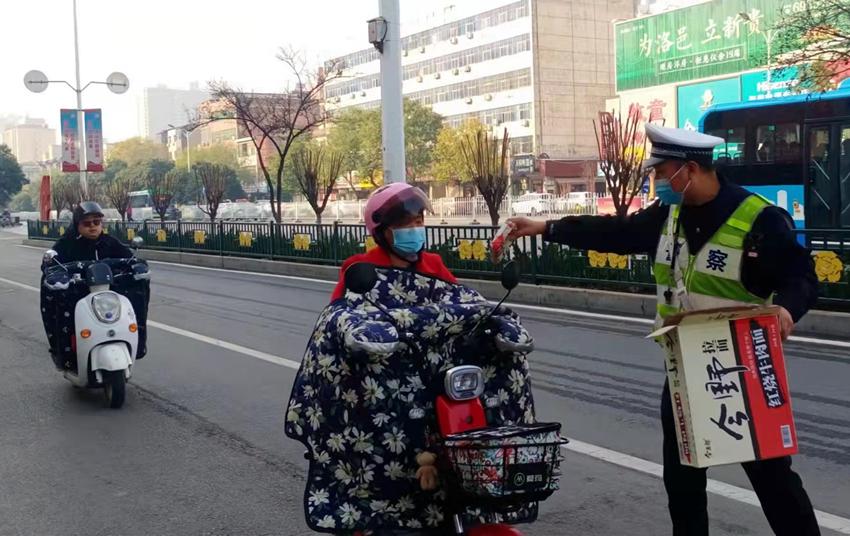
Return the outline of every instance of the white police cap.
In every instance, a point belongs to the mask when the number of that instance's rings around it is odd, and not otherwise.
[[[649,158],[643,162],[643,168],[649,168],[668,160],[693,160],[699,162],[711,162],[714,147],[725,142],[722,138],[705,134],[690,130],[675,128],[667,128],[648,123],[645,128],[647,137],[652,145]]]

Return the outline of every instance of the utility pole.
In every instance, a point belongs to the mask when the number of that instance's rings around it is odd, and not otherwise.
[[[381,44],[381,84],[383,173],[384,183],[399,182],[406,182],[405,146],[402,85],[400,15],[399,0],[379,0],[380,19],[383,19],[383,35],[379,36]]]

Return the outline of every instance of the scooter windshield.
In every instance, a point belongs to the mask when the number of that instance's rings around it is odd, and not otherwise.
[[[486,321],[491,335],[476,330],[477,338],[463,336],[490,312],[492,306],[475,290],[406,271],[379,268],[377,284],[365,297],[351,293],[329,305],[320,315],[295,380],[287,410],[285,429],[288,436],[306,445],[310,465],[304,504],[309,527],[321,532],[407,527],[437,527],[448,518],[445,492],[422,492],[416,479],[416,453],[436,447],[434,401],[442,391],[442,373],[456,365],[476,365],[483,369],[486,383],[483,398],[489,402],[488,425],[535,422],[526,355],[505,348],[525,348],[532,340],[515,313],[503,308]]]

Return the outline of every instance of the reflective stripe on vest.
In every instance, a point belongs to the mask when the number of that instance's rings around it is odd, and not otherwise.
[[[665,223],[656,253],[654,272],[657,288],[657,319],[662,319],[682,311],[751,304],[762,304],[769,300],[750,293],[741,282],[745,240],[759,214],[771,203],[759,195],[751,195],[745,199],[695,256],[689,254],[685,238],[680,231],[677,264],[683,263],[673,274],[670,266],[673,248],[674,231],[679,215],[679,206],[673,206]],[[669,288],[673,293],[673,299],[669,304],[664,295]]]

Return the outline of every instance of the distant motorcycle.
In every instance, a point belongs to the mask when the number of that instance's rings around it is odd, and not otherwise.
[[[83,288],[86,292],[76,303],[74,310],[74,332],[71,336],[71,350],[75,356],[75,363],[63,370],[63,376],[76,386],[82,388],[103,388],[107,405],[114,409],[121,408],[125,400],[126,382],[130,379],[139,341],[139,327],[133,306],[128,298],[111,290],[110,285],[120,285],[123,280],[130,278],[136,281],[147,281],[150,277],[147,263],[135,257],[124,259],[104,259],[93,261],[62,263],[56,261],[57,252],[49,249],[43,257],[44,285],[53,292],[60,292]],[[140,245],[141,239],[135,238],[134,247]]]

